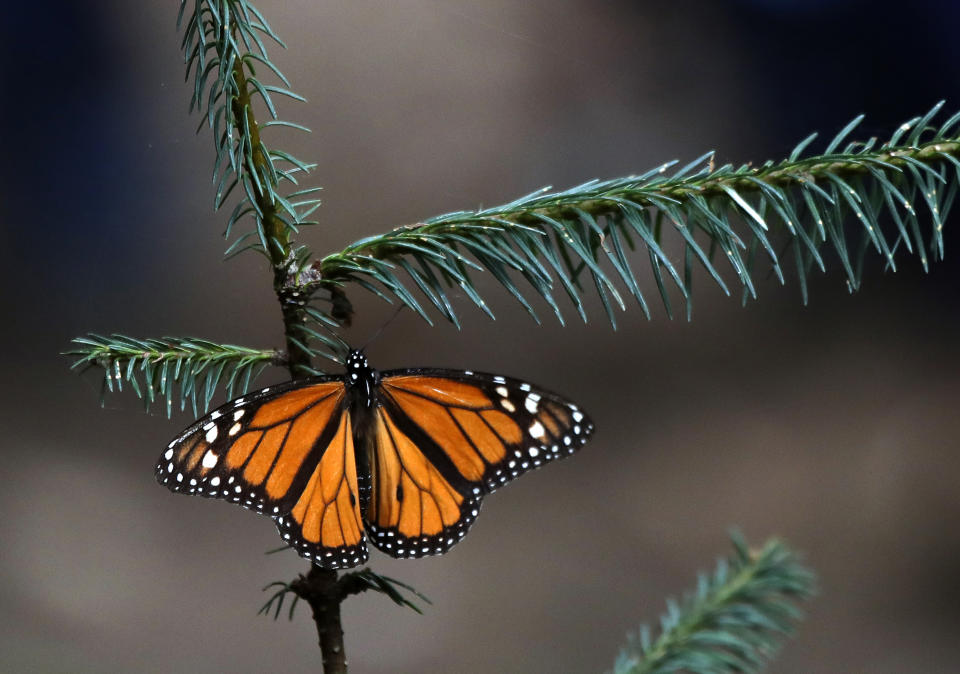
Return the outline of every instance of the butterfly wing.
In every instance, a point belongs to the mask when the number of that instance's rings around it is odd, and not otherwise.
[[[158,481],[174,491],[227,500],[274,517],[282,537],[301,555],[331,568],[356,564],[366,559],[359,505],[359,494],[350,415],[346,407],[346,389],[341,377],[325,377],[292,382],[233,400],[195,423],[170,443],[155,468]]]
[[[442,458],[427,459],[431,449],[424,448],[420,434],[406,423],[406,419],[381,408],[375,412],[370,442],[372,496],[366,511],[365,524],[371,541],[380,549],[394,557],[403,558],[443,553],[464,536],[478,513],[480,505],[479,491],[475,494],[469,485],[461,481]]]
[[[302,556],[325,568],[335,569],[352,567],[367,561],[368,553],[364,539],[351,415],[345,410],[339,417],[336,430],[313,471],[305,488],[289,514],[275,517],[281,537]]]
[[[489,374],[444,370],[420,369],[383,372],[369,440],[373,494],[364,519],[373,544],[394,557],[417,557],[445,552],[464,536],[478,514],[482,497],[527,471],[578,450],[593,431],[593,423],[574,403],[520,380]]]

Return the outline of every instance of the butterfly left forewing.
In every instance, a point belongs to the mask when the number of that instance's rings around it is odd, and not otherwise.
[[[173,491],[224,499],[273,516],[290,510],[299,498],[309,479],[315,465],[338,428],[337,423],[343,410],[345,387],[340,378],[319,378],[310,382],[294,382],[260,391],[231,401],[195,423],[169,444],[156,465],[156,479]]]
[[[292,382],[238,398],[195,423],[170,444],[156,466],[157,479],[173,491],[225,499],[274,517],[282,538],[302,556],[326,568],[344,568],[364,562],[368,558],[360,512],[358,476],[354,450],[352,422],[346,404],[346,389],[341,377],[323,377]]]

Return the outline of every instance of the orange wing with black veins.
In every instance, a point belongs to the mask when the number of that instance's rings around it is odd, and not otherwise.
[[[345,403],[346,390],[341,379],[327,377],[308,382],[302,380],[267,389],[232,401],[195,423],[169,445],[156,466],[157,479],[173,491],[224,499],[275,517],[282,537],[302,555],[330,568],[354,565],[366,559],[351,422]]]
[[[576,405],[524,382],[495,375],[445,370],[411,370],[384,373],[379,391],[380,404],[373,424],[371,450],[372,495],[365,519],[372,543],[394,557],[417,557],[444,552],[463,538],[478,514],[483,496],[531,469],[580,449],[593,429],[592,423]]]

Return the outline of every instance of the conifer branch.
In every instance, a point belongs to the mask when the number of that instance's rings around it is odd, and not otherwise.
[[[157,339],[139,339],[115,334],[108,337],[91,334],[71,340],[76,348],[65,353],[76,358],[72,369],[98,367],[104,371],[103,392],[122,391],[124,382],[128,383],[138,396],[143,399],[147,408],[158,401],[163,402],[169,417],[175,394],[179,390],[180,410],[189,402],[195,415],[201,410],[205,411],[219,386],[223,385],[229,398],[248,391],[252,383],[267,365],[285,365],[287,355],[275,350],[260,350],[226,344],[219,344],[196,338],[168,337]]]
[[[816,135],[803,140],[786,160],[751,166],[713,168],[713,152],[671,172],[677,162],[670,162],[641,175],[602,181],[594,180],[558,193],[543,189],[499,207],[450,213],[361,240],[315,263],[325,287],[339,287],[352,282],[386,300],[397,299],[430,322],[423,299],[443,317],[458,325],[449,290],[460,290],[485,312],[492,315],[474,282],[475,273],[487,270],[539,321],[533,307],[521,291],[516,276],[522,277],[563,322],[556,296],[558,283],[584,321],[584,277],[597,291],[611,323],[615,325],[614,307],[624,309],[623,290],[633,296],[649,319],[649,306],[637,278],[635,248],[644,250],[666,311],[671,314],[669,284],[685,299],[689,313],[693,269],[700,265],[724,292],[731,294],[726,278],[731,272],[743,289],[744,300],[757,295],[754,277],[772,272],[785,283],[784,263],[775,250],[781,237],[793,248],[794,268],[806,303],[808,274],[813,267],[825,272],[829,249],[844,270],[850,290],[859,288],[866,252],[873,249],[893,271],[898,251],[916,254],[926,271],[929,258],[943,258],[943,226],[960,184],[960,112],[936,128],[929,126],[942,102],[925,115],[906,122],[881,146],[875,138],[862,143],[845,141],[862,116],[847,125],[819,156],[801,156]],[[678,261],[671,256],[667,232],[683,250]]]
[[[184,20],[189,0],[182,0],[177,24],[183,28],[182,48],[187,66],[187,78],[193,75],[192,109],[204,113],[204,121],[213,133],[216,151],[214,167],[215,206],[218,210],[239,185],[242,195],[227,221],[225,236],[230,239],[236,224],[245,217],[253,217],[255,229],[237,236],[227,250],[227,258],[246,250],[254,250],[266,255],[276,270],[294,260],[304,262],[309,251],[291,245],[291,239],[301,226],[315,223],[307,219],[321,203],[315,196],[319,188],[294,189],[286,194],[281,194],[281,187],[297,188],[299,175],[315,167],[286,152],[269,148],[261,132],[271,126],[283,126],[308,131],[305,127],[278,119],[274,96],[283,96],[301,101],[305,100],[290,90],[288,80],[270,58],[263,38],[284,46],[258,9],[246,0],[193,0],[191,14]],[[254,109],[255,101],[260,102],[270,116],[270,122],[258,123]],[[256,70],[261,66],[284,86],[263,82]]]
[[[679,672],[695,672],[699,674],[748,674],[759,671],[775,654],[782,638],[792,633],[794,623],[803,616],[795,602],[811,597],[815,593],[816,577],[786,545],[775,539],[767,541],[760,550],[751,551],[740,535],[733,534],[734,553],[728,559],[721,559],[712,575],[699,574],[696,590],[681,601],[667,600],[668,611],[660,619],[660,635],[654,640],[648,627],[643,625],[638,636],[632,636],[614,664],[614,674],[663,674]]]
[[[319,355],[336,360],[336,353],[318,352],[309,343],[315,338],[331,346],[310,324],[319,322],[321,327],[340,327],[325,313],[320,321],[306,308],[311,296],[299,288],[310,280],[300,278],[310,256],[309,248],[292,243],[301,226],[315,223],[307,219],[321,203],[314,197],[319,188],[296,189],[284,196],[281,187],[297,187],[299,175],[315,168],[287,152],[267,147],[262,132],[270,126],[286,126],[308,131],[303,126],[279,120],[274,100],[275,94],[305,100],[290,90],[288,80],[269,57],[263,37],[285,46],[259,11],[248,0],[194,0],[192,14],[183,22],[187,0],[182,0],[178,22],[184,29],[183,48],[187,65],[187,77],[195,76],[191,108],[204,111],[206,123],[213,132],[217,155],[214,165],[215,205],[218,209],[239,184],[242,195],[227,222],[225,236],[229,239],[238,220],[252,216],[256,228],[237,237],[226,252],[228,258],[247,250],[257,250],[270,260],[274,273],[274,285],[283,313],[287,351],[292,370],[301,375],[315,373],[310,360]],[[280,87],[261,81],[256,67],[263,66],[285,86]],[[257,101],[266,109],[271,121],[259,123],[254,109]]]
[[[367,591],[373,591],[385,595],[399,606],[408,608],[419,614],[424,613],[414,600],[419,600],[429,604],[433,603],[427,597],[408,584],[393,578],[378,574],[368,567],[360,570],[344,573],[338,580],[335,591],[341,602],[349,596]],[[270,616],[272,611],[274,620],[278,619],[288,594],[293,595],[287,614],[292,621],[298,599],[303,598],[309,600],[313,590],[311,581],[302,574],[299,578],[289,583],[278,581],[273,582],[264,587],[263,591],[273,590],[271,596],[258,611],[258,615]],[[413,598],[408,598],[405,594],[409,594]]]
[[[263,84],[258,78],[253,63],[265,64],[285,85],[287,80],[269,60],[261,34],[280,42],[261,14],[246,0],[195,0],[195,10],[186,24],[184,47],[188,64],[188,75],[195,60],[195,107],[201,107],[207,72],[216,70],[220,76],[207,97],[207,122],[213,131],[217,152],[213,176],[217,187],[215,202],[217,209],[239,183],[244,194],[228,220],[225,235],[229,238],[237,220],[251,214],[256,224],[255,231],[239,236],[226,252],[229,257],[250,248],[268,256],[274,272],[274,289],[281,306],[287,350],[287,367],[294,380],[316,372],[311,361],[320,354],[335,359],[335,354],[317,352],[310,340],[317,340],[336,351],[346,346],[340,338],[325,333],[340,326],[332,315],[310,306],[315,289],[313,272],[307,265],[310,249],[292,244],[292,236],[296,233],[319,203],[314,197],[315,189],[301,189],[282,197],[279,191],[281,181],[297,185],[297,174],[314,168],[287,153],[267,148],[260,132],[267,126],[258,124],[253,107],[253,98],[259,97],[276,123],[277,116],[270,93],[280,93],[302,100],[292,92]],[[344,580],[335,572],[312,565],[309,573],[279,590],[279,602],[288,588],[310,603],[318,634],[324,671],[333,674],[347,671],[345,648],[339,606],[349,593],[343,592]],[[215,54],[206,66],[203,62],[208,50]],[[332,289],[331,298],[343,297],[337,289]],[[180,17],[187,2],[182,0]]]

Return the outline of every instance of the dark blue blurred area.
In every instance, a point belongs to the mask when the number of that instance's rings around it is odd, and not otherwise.
[[[872,2],[868,0],[850,0],[835,2],[779,2],[775,0],[743,0],[730,3],[735,17],[733,24],[741,27],[740,41],[751,50],[756,86],[769,104],[771,129],[777,136],[801,138],[817,128],[828,134],[840,129],[845,120],[863,112],[869,116],[861,132],[886,136],[900,123],[926,110],[939,100],[947,99],[949,111],[955,107],[957,77],[960,72],[960,46],[953,31],[960,17],[960,4],[938,0],[918,0],[914,2]]]
[[[1,107],[3,127],[10,130],[6,144],[14,161],[3,162],[3,182],[17,198],[11,201],[14,220],[32,225],[12,228],[17,248],[36,246],[38,233],[64,244],[49,252],[93,255],[103,239],[124,234],[117,216],[140,182],[139,167],[130,150],[135,140],[129,115],[132,109],[124,84],[132,64],[109,48],[110,23],[96,11],[96,3],[86,7],[79,3],[16,3],[6,11],[1,46],[4,64],[4,89],[18,103]],[[56,258],[48,271],[63,271],[64,258]]]

